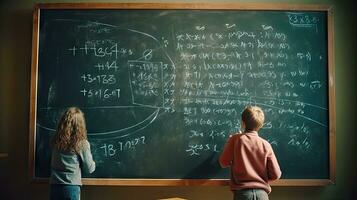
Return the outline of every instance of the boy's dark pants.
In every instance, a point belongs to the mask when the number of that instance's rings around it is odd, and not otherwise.
[[[240,190],[234,191],[234,200],[269,200],[269,199],[268,195],[266,191],[262,189],[242,189],[244,190]]]

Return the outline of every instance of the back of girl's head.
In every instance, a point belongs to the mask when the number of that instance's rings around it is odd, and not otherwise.
[[[79,152],[80,148],[80,141],[87,139],[87,133],[85,120],[83,112],[79,108],[75,107],[71,107],[65,110],[60,119],[57,127],[57,131],[52,141],[53,147],[61,151]]]
[[[263,110],[260,107],[256,106],[250,106],[246,107],[242,114],[242,120],[245,124],[245,130],[248,131],[259,131],[262,127],[264,123],[265,118]]]

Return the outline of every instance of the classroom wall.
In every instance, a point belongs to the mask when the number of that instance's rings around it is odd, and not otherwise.
[[[29,124],[30,83],[32,24],[32,15],[33,5],[39,1],[31,0],[1,0],[0,5],[0,90],[0,156],[0,199],[47,199],[50,187],[44,183],[30,183],[28,174]],[[296,199],[312,200],[325,199],[330,200],[351,199],[357,189],[356,178],[356,147],[357,131],[355,119],[356,107],[356,81],[355,76],[357,69],[354,44],[357,40],[352,37],[357,37],[354,19],[356,19],[355,9],[356,5],[353,0],[345,1],[320,0],[316,1],[310,0],[285,0],[277,1],[273,0],[249,1],[227,0],[223,2],[237,2],[271,3],[328,4],[334,7],[335,60],[336,80],[336,113],[337,125],[336,138],[337,149],[336,153],[337,167],[336,173],[337,179],[336,185],[320,187],[274,187],[271,196],[271,200]],[[88,200],[101,199],[155,199],[171,197],[178,197],[196,200],[232,199],[231,191],[225,186],[163,187],[86,186],[85,186],[82,190],[82,199]],[[200,1],[177,1],[178,2],[222,2],[218,0]],[[79,1],[57,1],[56,2],[80,2]],[[151,2],[149,1],[129,1],[133,2]],[[172,2],[168,0],[156,2]],[[116,3],[125,1],[112,1]],[[40,1],[44,2],[53,2],[55,1]],[[1,153],[9,153],[7,156]]]

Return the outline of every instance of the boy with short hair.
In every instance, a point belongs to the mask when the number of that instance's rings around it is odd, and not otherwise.
[[[241,126],[244,131],[242,134],[235,134],[230,136],[224,148],[219,160],[221,167],[231,167],[231,174],[230,187],[234,194],[234,200],[243,200],[247,199],[264,200],[269,200],[268,194],[272,191],[269,182],[281,178],[281,170],[270,143],[258,136],[258,132],[263,125],[264,121],[264,113],[260,107],[254,106],[249,106],[242,112],[242,117]]]

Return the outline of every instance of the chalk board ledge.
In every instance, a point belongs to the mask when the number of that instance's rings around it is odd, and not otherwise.
[[[86,178],[82,180],[84,185],[109,185],[132,186],[229,186],[229,179],[106,179],[90,178]],[[273,186],[324,186],[331,185],[335,184],[335,181],[330,179],[282,179],[269,183]]]
[[[129,186],[210,186],[229,185],[229,180],[225,179],[110,179],[104,178],[106,179],[90,178],[83,178],[82,181],[84,185],[108,185]]]
[[[83,185],[99,185],[122,186],[229,186],[229,179],[113,179],[109,179],[87,178],[83,178],[82,181]],[[281,179],[269,183],[272,186],[323,186],[332,185],[336,184],[334,180],[328,179]],[[32,179],[32,182],[43,183],[48,183],[50,178],[39,178],[37,177]]]
[[[279,179],[281,180],[277,180],[270,183],[271,186],[321,186],[334,185],[335,183],[335,181],[331,179]]]
[[[97,185],[120,186],[212,186],[229,185],[229,179],[133,179],[101,178],[103,179],[97,178],[82,178],[82,185]],[[31,182],[45,184],[49,184],[49,178],[37,177],[32,177]]]

